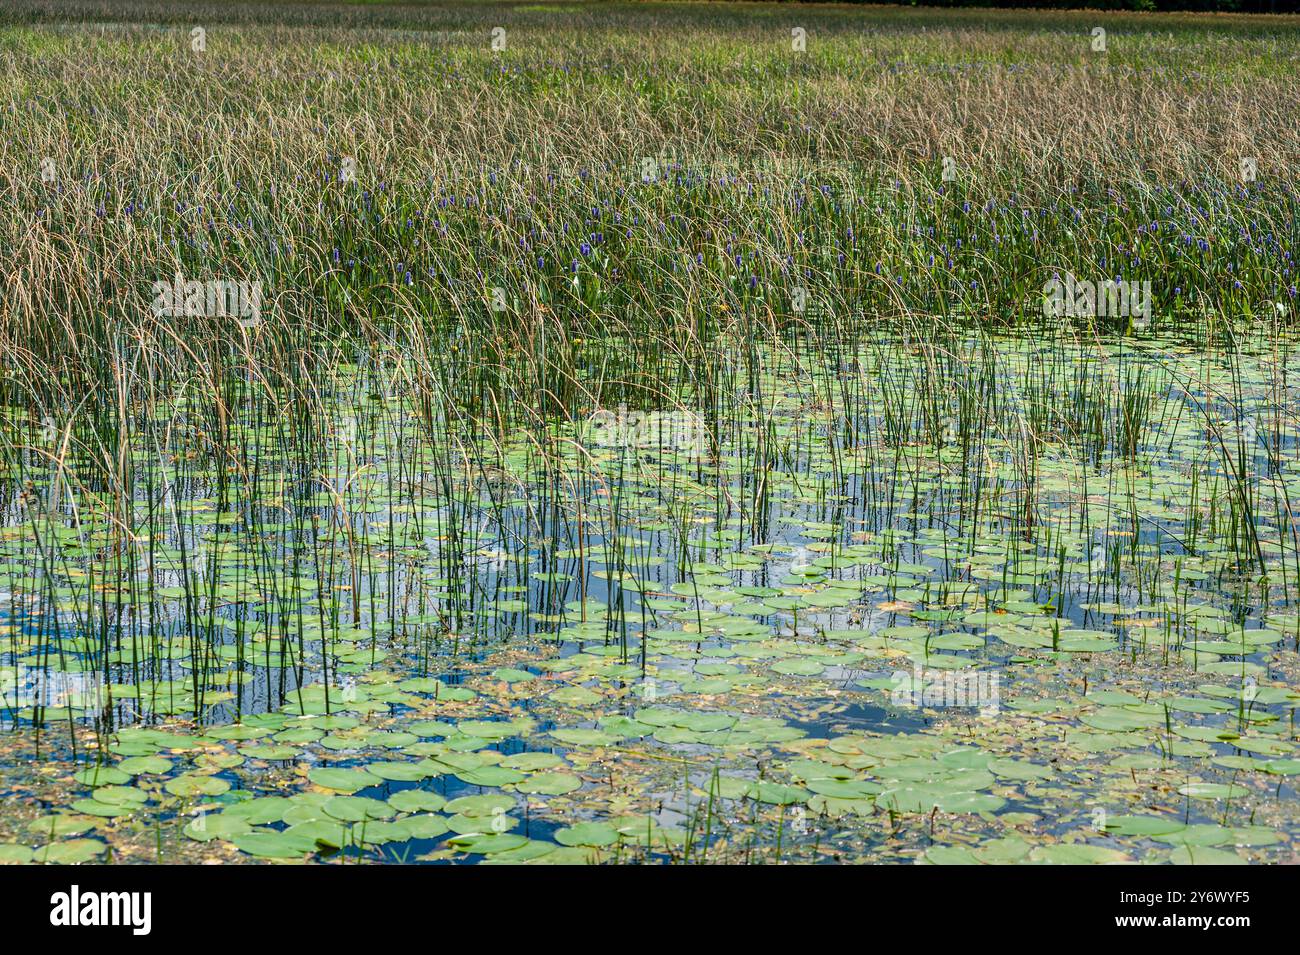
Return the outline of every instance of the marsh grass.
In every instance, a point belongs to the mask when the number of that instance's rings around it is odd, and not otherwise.
[[[784,505],[794,500],[828,528],[816,557],[834,563],[861,535],[877,542],[884,580],[918,558],[915,534],[935,532],[942,560],[963,558],[922,593],[934,607],[958,602],[976,578],[1003,602],[1035,580],[1050,610],[1110,601],[1187,608],[1189,572],[1243,615],[1292,608],[1300,573],[1293,342],[1296,133],[1295,21],[1115,17],[1106,58],[1088,53],[1085,17],[688,5],[587,5],[561,19],[534,7],[19,3],[0,27],[0,189],[5,197],[0,397],[6,555],[0,583],[12,596],[8,656],[43,673],[90,673],[90,683],[61,706],[42,695],[17,714],[74,745],[83,716],[105,740],[119,725],[171,717],[232,723],[279,706],[349,710],[367,669],[398,653],[418,676],[443,675],[513,636],[598,643],[644,681],[655,598],[692,599],[697,633],[707,630],[697,575],[723,556],[780,543]],[[1153,325],[1044,319],[1040,290],[1054,272],[1109,277],[1118,271],[1156,284]],[[173,275],[264,283],[263,320],[152,315],[146,290]],[[690,416],[694,444],[599,450],[581,438],[593,412],[621,407]],[[706,856],[715,822],[709,791],[682,854]],[[810,51],[796,57],[785,42],[794,18],[809,26]],[[1241,155],[1260,157],[1258,181],[1235,181]],[[504,54],[489,50],[488,29],[504,23],[511,39]],[[189,50],[188,26],[206,26],[206,52]],[[809,612],[795,605],[788,632],[806,636]],[[956,157],[959,179],[943,181],[941,157]],[[643,159],[671,154],[646,182]]]

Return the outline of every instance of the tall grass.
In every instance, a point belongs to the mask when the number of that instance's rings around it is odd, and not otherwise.
[[[492,6],[110,5],[22,1],[8,8],[0,38],[0,191],[5,197],[0,398],[7,513],[25,544],[10,586],[42,612],[33,647],[72,632],[103,680],[91,705],[111,722],[123,684],[151,712],[203,710],[215,692],[236,716],[317,678],[335,688],[389,637],[429,658],[486,639],[484,609],[547,574],[539,602],[513,624],[591,624],[593,555],[619,579],[650,577],[650,555],[627,541],[628,495],[651,486],[664,512],[669,560],[680,576],[715,550],[696,519],[704,509],[752,543],[769,541],[777,476],[792,471],[795,493],[831,511],[850,500],[868,527],[887,531],[905,514],[956,515],[955,536],[973,548],[992,524],[1064,562],[1100,534],[1096,594],[1136,582],[1148,598],[1170,595],[1135,502],[1150,463],[1179,433],[1175,397],[1189,396],[1204,419],[1206,460],[1186,528],[1153,528],[1194,558],[1206,539],[1222,540],[1236,563],[1300,577],[1296,522],[1286,483],[1268,480],[1295,463],[1285,337],[1294,311],[1297,141],[1293,20],[1114,19],[1110,54],[1090,54],[1084,15],[1041,17],[1030,32],[1012,15],[685,6],[628,4],[560,14]],[[1152,278],[1159,344],[1125,343],[1126,325],[1043,321],[1040,290],[1051,273]],[[610,469],[578,437],[592,412],[622,406],[700,415],[708,450],[671,464],[625,455]],[[152,314],[147,290],[176,274],[262,282],[268,292],[261,323]],[[1078,505],[1045,515],[1044,456],[1081,465]],[[623,588],[605,587],[601,635],[630,657]],[[1241,436],[1242,385],[1267,392],[1265,427]],[[403,509],[413,524],[370,525],[374,496]],[[261,603],[229,613],[232,588],[253,580]],[[938,456],[948,479],[923,502],[917,487]],[[1186,351],[1165,353],[1169,339],[1201,358],[1205,381],[1186,380]],[[1010,328],[1038,342],[1029,361],[1000,339]],[[792,23],[809,27],[809,52],[789,51]],[[1237,181],[1241,156],[1259,157],[1259,180]],[[509,31],[506,52],[489,49],[491,25]],[[207,29],[205,52],[190,50],[190,25]],[[176,653],[193,663],[181,678],[163,664]],[[1268,363],[1251,354],[1260,340],[1274,343]],[[722,466],[745,462],[739,486]],[[253,687],[248,664],[273,676]],[[805,424],[780,426],[792,406]],[[294,612],[309,597],[319,617]]]

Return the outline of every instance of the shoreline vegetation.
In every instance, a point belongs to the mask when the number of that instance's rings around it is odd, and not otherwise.
[[[1295,861],[1300,683],[1300,399],[1296,323],[1298,18],[735,4],[368,4],[16,0],[0,12],[0,277],[0,822],[0,862],[911,863],[934,864],[1277,863]]]

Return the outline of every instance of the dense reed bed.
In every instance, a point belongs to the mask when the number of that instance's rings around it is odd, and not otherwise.
[[[1001,14],[745,4],[109,4],[20,0],[0,15],[0,85],[1,303],[0,542],[0,792],[0,860],[260,858],[542,861],[1285,861],[1293,851],[1300,479],[1294,358],[1297,124],[1294,19],[1106,16],[1104,50],[1094,49],[1095,14]],[[1051,282],[1069,282],[1069,309],[1044,307]],[[1121,280],[1146,295],[1106,299]]]

